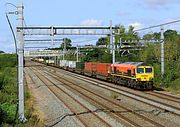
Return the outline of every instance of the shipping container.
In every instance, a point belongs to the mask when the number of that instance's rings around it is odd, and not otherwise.
[[[107,79],[108,77],[108,71],[110,68],[111,64],[109,63],[101,63],[91,62],[87,62],[89,63],[85,63],[85,70],[84,68],[85,75],[92,76],[103,79]]]
[[[71,68],[76,68],[76,61],[69,61],[68,63],[68,67]]]
[[[83,70],[84,70],[85,64],[84,62],[76,62],[76,69]]]
[[[46,63],[49,64],[54,64],[54,60],[46,60]]]
[[[108,69],[110,68],[111,64],[109,63],[96,63],[96,74],[103,75],[108,75]]]
[[[65,67],[67,62],[67,60],[60,60],[59,64],[60,62],[59,66],[61,67]]]
[[[39,62],[43,62],[45,60],[41,58],[38,59]]]
[[[85,62],[85,67],[84,71],[87,72],[92,73],[96,72],[96,64],[98,63],[92,62]]]
[[[84,70],[85,64],[84,62],[76,62],[76,70],[75,68],[76,73],[83,74],[84,74]]]

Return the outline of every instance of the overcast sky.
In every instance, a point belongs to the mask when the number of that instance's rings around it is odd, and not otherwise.
[[[75,25],[77,26],[81,25],[86,26],[108,26],[111,19],[113,21],[113,25],[117,24],[121,24],[127,27],[132,24],[136,29],[167,22],[180,19],[180,0],[23,0],[24,6],[24,14],[25,20],[27,25],[60,26],[71,26]],[[14,52],[14,44],[10,30],[5,17],[5,10],[13,10],[17,9],[10,6],[5,6],[5,2],[10,2],[16,5],[18,4],[18,0],[0,0],[0,50],[8,52]],[[180,26],[180,22],[176,24],[168,26],[166,26],[165,29],[169,29],[170,28],[179,30]],[[11,21],[15,29],[17,23],[15,15],[10,15]],[[144,31],[144,33],[154,31],[153,29],[148,31]]]

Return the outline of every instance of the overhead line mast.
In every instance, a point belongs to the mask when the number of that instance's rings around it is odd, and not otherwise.
[[[26,123],[26,119],[24,113],[24,74],[23,70],[24,64],[24,36],[23,29],[17,29],[17,44],[18,50],[17,48],[18,54],[18,78],[19,94],[19,120],[24,123],[25,121]],[[22,27],[24,26],[23,21],[24,20],[23,17],[23,9],[24,9],[22,1],[20,0],[20,2],[17,8],[18,10],[18,27]]]

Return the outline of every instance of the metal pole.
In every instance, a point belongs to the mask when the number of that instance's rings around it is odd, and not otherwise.
[[[63,61],[65,59],[64,56],[65,54],[63,49]]]
[[[19,120],[24,123],[25,122],[27,121],[24,115],[24,75],[23,71],[24,63],[23,64],[24,58],[24,43],[23,30],[18,29],[17,32],[17,36],[18,52],[18,78],[19,94]],[[18,27],[23,27],[23,4],[20,0],[19,6],[17,7],[18,11]]]
[[[114,63],[114,58],[113,47],[114,49],[113,44],[113,35],[112,24],[112,20],[110,20],[110,53],[112,53],[112,63]]]
[[[120,51],[121,46],[122,48],[122,38],[120,38],[119,43],[118,54]]]
[[[63,50],[63,61],[65,59],[65,55],[66,47],[66,38],[64,38],[63,41],[64,45]]]
[[[48,64],[50,63],[50,57],[49,55]]]
[[[112,20],[110,20],[110,42],[109,46],[110,50],[110,53],[112,53],[112,44],[113,38],[112,33],[113,35],[112,30]]]
[[[64,51],[66,51],[66,37],[64,40]]]
[[[78,57],[79,59],[78,53],[79,55],[79,49],[77,45],[77,62],[79,61]]]
[[[116,51],[115,44],[115,35],[113,35],[112,46],[112,62],[114,65],[115,61],[115,49]]]
[[[161,87],[163,87],[164,77],[164,29],[162,25],[161,28],[161,78],[162,82],[161,83]]]
[[[112,62],[114,65],[115,61],[115,50],[114,39],[112,27],[112,20],[110,20],[110,45],[112,56]]]

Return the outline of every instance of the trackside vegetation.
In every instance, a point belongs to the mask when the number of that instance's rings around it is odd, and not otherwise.
[[[16,59],[15,55],[7,54],[0,54],[0,125],[7,123],[8,124],[13,124],[14,122],[16,111],[16,94],[17,90],[16,85]]]
[[[17,80],[16,75],[17,74],[16,67],[16,55],[14,54],[6,54],[2,53],[4,54],[0,54],[0,127],[10,127],[15,126],[23,127],[24,125],[19,123],[18,120],[18,115],[16,118],[17,100],[17,88],[16,84]],[[33,113],[34,111],[32,103],[29,102],[32,102],[32,97],[30,97],[30,94],[27,89],[27,85],[25,85],[25,101],[26,99],[25,106],[25,115],[28,120],[29,121],[25,124],[28,126],[33,126],[36,121],[37,121],[38,117],[39,116],[33,115]]]

